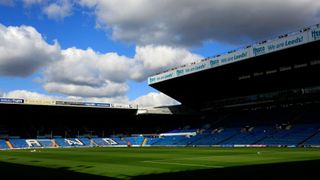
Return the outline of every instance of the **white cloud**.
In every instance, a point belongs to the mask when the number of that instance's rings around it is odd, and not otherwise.
[[[28,7],[29,6],[40,4],[44,3],[45,2],[47,1],[45,0],[23,0],[24,5]]]
[[[52,92],[62,93],[67,95],[71,95],[87,97],[111,97],[122,96],[126,94],[128,90],[128,85],[125,83],[129,80],[135,80],[140,81],[144,80],[150,75],[165,69],[186,63],[193,62],[200,59],[201,57],[191,53],[185,49],[162,46],[147,46],[143,47],[137,47],[135,57],[131,58],[125,56],[121,56],[116,53],[107,53],[103,54],[95,51],[89,48],[85,50],[74,48],[69,48],[65,50],[62,50],[62,59],[53,63],[45,70],[43,79],[44,87],[47,91]]]
[[[13,91],[12,91],[5,93],[2,94],[2,97],[17,98],[29,99],[40,100],[49,100],[60,99],[60,97],[49,96],[47,95],[42,94],[35,92],[33,92],[25,90],[15,90]]]
[[[103,54],[96,52],[90,48],[86,50],[79,49],[75,48],[69,48],[62,51],[63,58],[50,66],[45,72],[46,80],[52,81],[56,81],[75,84],[85,85],[98,86],[108,80],[121,83],[127,80],[129,75],[128,71],[130,62],[128,57],[121,56],[115,53],[107,53]]]
[[[23,3],[25,7],[31,8],[31,6],[39,6],[42,10],[43,14],[45,14],[49,19],[60,20],[64,19],[64,18],[72,15],[73,8],[75,4],[75,0],[23,0]]]
[[[97,5],[97,4],[99,0],[79,0],[79,2],[78,3],[82,6],[86,6],[91,8]]]
[[[149,45],[141,47],[139,45],[136,49],[136,53],[134,57],[136,70],[131,73],[131,78],[137,80],[145,80],[149,76],[162,71],[184,64],[186,64],[197,61],[203,58],[201,55],[194,54],[187,50],[183,48],[175,48],[167,46],[161,46]]]
[[[133,101],[132,100],[132,104],[138,104],[140,108],[141,107],[152,107],[165,106],[181,104],[179,102],[162,93],[151,92],[146,95],[139,97]]]
[[[320,19],[320,1],[308,0],[271,0],[267,1],[261,0],[156,0],[77,0],[22,0],[25,6],[39,5],[45,15],[51,19],[60,20],[68,16],[72,15],[74,9],[79,6],[91,8],[95,14],[97,19],[97,27],[101,27],[111,34],[113,39],[136,44],[142,46],[153,44],[157,45],[178,46],[188,47],[200,45],[204,42],[209,41],[237,44],[249,43],[247,42],[265,39],[283,32],[290,31],[301,28],[307,25],[319,23]],[[1,0],[8,5],[9,0]]]
[[[320,22],[320,1],[308,0],[271,0],[267,1],[263,0],[166,0],[98,0],[93,1],[85,0],[80,0],[80,5],[93,8],[96,15],[99,26],[105,28],[109,31],[111,28],[112,37],[117,40],[136,43],[140,45],[157,44],[191,46],[198,45],[207,40],[237,44],[249,39],[253,40],[257,40],[272,36],[285,31],[290,31],[308,25]]]
[[[83,50],[75,48],[70,48],[62,51],[62,59],[52,64],[45,70],[43,80],[45,90],[49,92],[56,92],[68,95],[88,97],[111,97],[122,96],[128,92],[128,86],[125,82],[129,77],[130,70],[129,65],[130,62],[127,57],[117,55],[116,53],[111,53],[101,54],[92,50],[92,49]]]
[[[13,6],[14,4],[14,0],[0,0],[0,5],[9,6]]]
[[[69,0],[59,0],[59,1],[52,3],[51,3],[47,5],[43,8],[43,13],[47,15],[49,17],[47,18],[58,20],[64,19],[66,17],[72,15],[72,11],[73,5],[71,1]]]
[[[42,67],[41,75],[39,82],[43,84],[43,88],[48,92],[53,93],[59,93],[71,97],[98,99],[109,100],[116,99],[122,102],[129,101],[126,95],[129,89],[127,81],[132,80],[140,81],[145,80],[150,75],[166,69],[186,63],[193,62],[203,57],[191,53],[185,49],[165,46],[157,46],[153,45],[143,46],[137,46],[135,55],[131,58],[113,52],[107,53],[100,53],[90,48],[85,50],[74,48],[76,47],[61,50],[57,41],[54,45],[47,44],[39,32],[30,26],[8,27],[0,25],[0,39],[2,43],[0,45],[0,75],[22,76],[26,76],[39,71]],[[154,93],[138,99],[136,101],[146,106],[154,103],[155,105],[166,104],[169,99],[162,94],[154,94]],[[26,91],[15,91],[5,95],[28,97],[37,97],[38,94],[34,94]],[[43,95],[38,97],[45,98]]]
[[[105,28],[108,33],[111,32],[112,37],[116,40],[135,43],[140,46],[150,45],[150,44],[171,46],[175,45],[186,47],[195,46],[207,41],[219,42],[237,44],[241,44],[263,39],[276,35],[283,32],[290,31],[301,28],[307,25],[315,24],[320,21],[320,1],[308,0],[270,0],[268,1],[260,0],[162,0],[79,0],[23,0],[24,6],[39,5],[48,18],[60,20],[68,16],[72,15],[74,9],[79,6],[91,8],[95,14],[97,19],[97,27]],[[1,0],[8,3],[11,0]]]
[[[83,85],[77,85],[69,83],[70,84],[55,82],[49,82],[44,84],[44,89],[50,92],[62,93],[62,94],[74,96],[89,97],[112,97],[123,96],[128,90],[128,85],[125,83],[116,83],[106,80],[107,81],[97,87],[93,86]]]
[[[52,45],[48,44],[44,39],[41,34],[36,31],[33,27],[27,26],[18,26],[20,27],[9,26],[7,27],[0,24],[0,75],[11,76],[21,76],[21,77],[30,75],[40,70],[40,68],[47,66],[49,63],[54,61],[60,58],[60,45],[56,42]]]

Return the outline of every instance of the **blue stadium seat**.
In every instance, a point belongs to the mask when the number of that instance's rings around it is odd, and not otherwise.
[[[276,130],[275,133],[269,135],[264,139],[259,142],[256,143],[260,144],[271,145],[279,146],[283,145],[284,146],[295,146],[299,145],[316,132],[318,128],[313,124],[294,124],[292,128],[288,129],[284,129]]]
[[[41,146],[45,148],[49,148],[54,147],[54,145],[51,139],[37,139],[37,140],[41,145]]]
[[[223,144],[234,145],[249,145],[254,144],[258,141],[273,133],[273,131],[271,127],[252,127],[254,128],[250,131],[247,131],[241,132],[235,136],[223,142]],[[239,130],[240,132],[240,129]]]
[[[8,149],[8,147],[5,140],[0,140],[0,149]]]
[[[55,141],[59,146],[60,147],[84,147],[86,146],[83,142],[76,138],[56,138]]]
[[[125,137],[124,140],[128,142],[128,141],[131,142],[132,145],[141,145],[143,143],[144,137],[140,136],[136,137]]]
[[[10,141],[13,146],[13,148],[29,148],[28,144],[26,143],[26,139],[10,139]]]
[[[310,138],[303,143],[304,145],[309,146],[317,146],[315,145],[319,146],[320,144],[320,129],[318,129]]]
[[[127,143],[123,140],[121,138],[113,137],[111,138],[92,138],[92,140],[97,144],[95,145],[102,146],[108,146],[123,145],[127,145]]]
[[[191,145],[220,145],[224,144],[225,141],[232,137],[236,135],[240,132],[238,128],[226,128],[218,131],[214,131],[214,130],[210,132],[207,131],[202,134],[196,135],[199,136],[197,140],[191,143]]]
[[[90,142],[92,141],[88,138],[78,138],[83,144],[84,142],[84,146],[95,146]]]

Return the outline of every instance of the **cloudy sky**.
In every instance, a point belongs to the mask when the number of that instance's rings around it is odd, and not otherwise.
[[[134,103],[143,106],[154,106],[176,104],[176,101],[148,86],[146,80],[148,76],[176,66],[196,61],[202,58],[225,52],[255,42],[271,38],[277,35],[294,31],[310,25],[320,23],[320,1],[310,0],[172,0],[0,0],[0,96],[9,97],[18,97],[38,99],[68,99],[129,104]]]

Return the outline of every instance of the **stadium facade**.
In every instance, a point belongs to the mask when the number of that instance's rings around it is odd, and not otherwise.
[[[265,41],[186,65],[171,69],[148,78],[149,85],[175,99],[181,102],[179,106],[142,109],[132,105],[119,105],[108,103],[100,103],[19,99],[11,98],[0,98],[0,113],[10,117],[0,123],[0,149],[56,147],[135,146],[192,146],[263,147],[267,146],[288,147],[320,147],[320,57],[319,53],[320,45],[320,25],[315,25],[294,33],[282,35],[274,39]]]

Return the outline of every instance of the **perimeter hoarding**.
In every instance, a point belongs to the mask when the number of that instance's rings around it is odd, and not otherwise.
[[[9,98],[0,98],[0,103],[6,103],[19,104],[23,104],[24,103],[24,99]]]
[[[0,98],[0,103],[3,104],[16,104],[35,105],[39,105],[58,106],[71,106],[86,107],[105,108],[111,108],[130,109],[138,109],[138,106],[129,104],[130,105],[120,104],[105,103],[99,102],[98,103],[92,102],[72,101],[67,101],[57,100],[59,101],[53,100],[49,100],[31,99],[27,99],[7,98]]]
[[[36,105],[56,105],[56,101],[52,100],[39,100],[25,99],[24,102],[25,104]]]
[[[310,41],[315,41],[320,40],[320,27],[316,27],[318,28],[312,29],[311,30],[309,33],[309,37]]]
[[[97,103],[85,102],[69,101],[56,101],[56,105],[72,106],[81,106],[96,107],[111,107],[113,106],[109,103]]]
[[[249,47],[251,48],[242,49],[238,51],[234,51],[227,54],[206,59],[198,63],[192,63],[191,65],[187,66],[180,67],[169,71],[158,75],[153,77],[148,78],[148,83],[151,84],[157,82],[165,81],[166,80],[185,75],[190,74],[208,69],[222,65],[245,59],[251,57],[251,49],[253,48]]]
[[[294,35],[285,37],[264,43],[260,44],[253,45],[252,52],[253,57],[261,55],[270,53],[288,48],[300,45],[309,42],[309,38],[308,37],[309,33],[308,32],[305,32]]]

